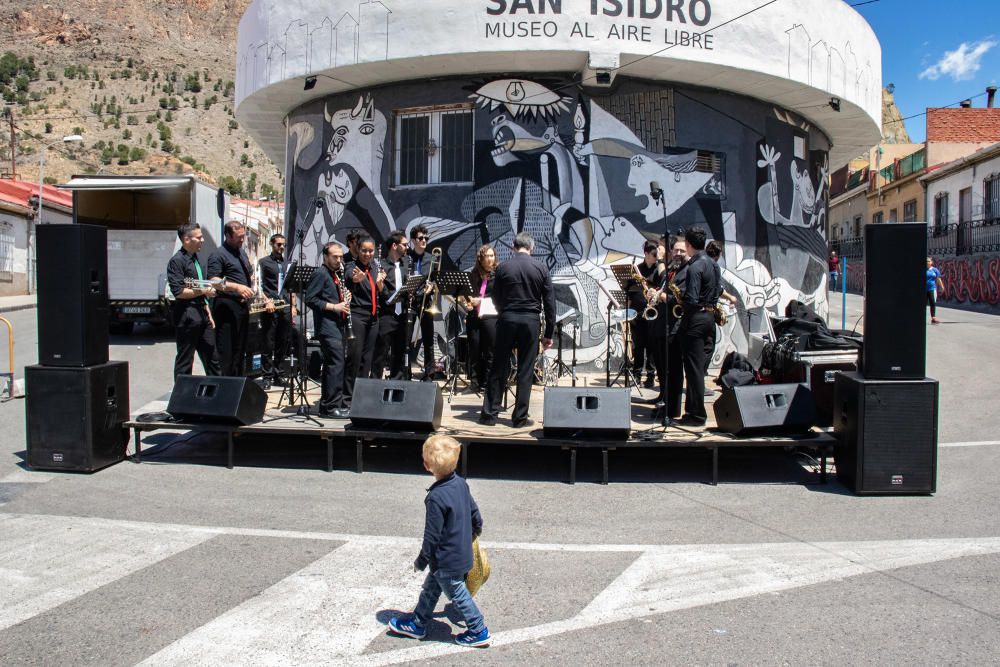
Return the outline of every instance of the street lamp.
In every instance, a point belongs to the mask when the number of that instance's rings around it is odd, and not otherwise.
[[[43,206],[43,197],[45,154],[47,149],[61,141],[56,141],[44,144],[40,152],[40,162],[38,204],[38,223],[42,224]],[[62,143],[79,142],[83,142],[83,137],[77,134],[64,136],[61,140]]]

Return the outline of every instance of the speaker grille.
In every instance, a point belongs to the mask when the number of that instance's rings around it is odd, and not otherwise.
[[[870,492],[891,492],[899,490],[933,490],[935,478],[936,440],[935,416],[936,408],[936,385],[929,383],[881,383],[866,385],[863,390],[863,403],[866,407],[861,432],[864,450],[860,486]]]

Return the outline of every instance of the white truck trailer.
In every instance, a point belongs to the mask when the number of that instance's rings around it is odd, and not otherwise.
[[[58,187],[73,191],[73,222],[107,226],[110,326],[113,333],[129,333],[137,322],[160,324],[170,323],[170,311],[166,296],[166,269],[169,259],[180,247],[177,228],[191,221],[200,225],[206,242],[200,254],[207,263],[208,254],[222,242],[224,221],[229,219],[229,193],[189,176],[75,176],[67,183]]]

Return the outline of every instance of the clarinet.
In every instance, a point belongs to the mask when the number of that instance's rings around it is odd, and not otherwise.
[[[350,341],[355,338],[353,330],[350,306],[346,313],[346,321],[347,335],[346,340]],[[346,289],[345,272],[342,264],[336,271],[337,278],[341,284],[341,290]]]

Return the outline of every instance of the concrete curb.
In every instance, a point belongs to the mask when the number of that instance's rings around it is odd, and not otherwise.
[[[18,311],[30,309],[36,309],[36,303],[32,303],[28,304],[0,305],[0,314],[5,313]]]

